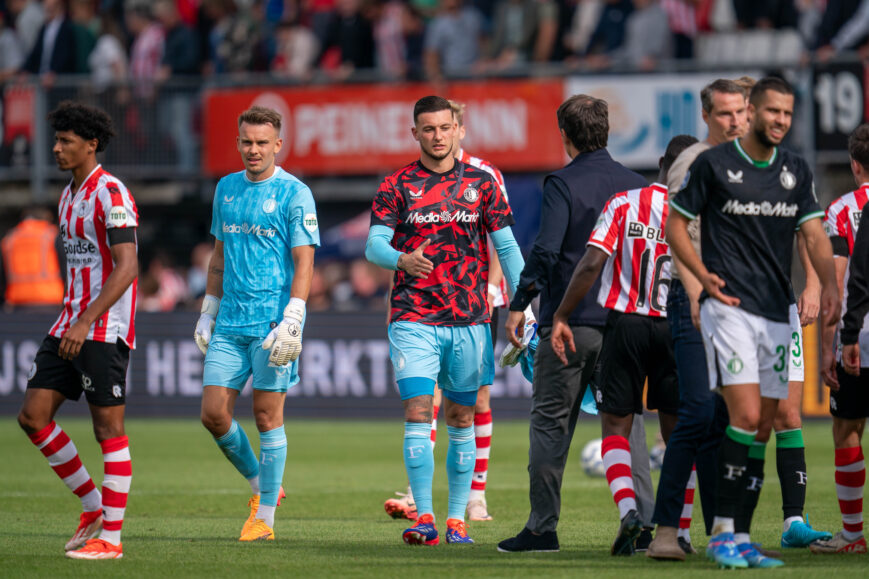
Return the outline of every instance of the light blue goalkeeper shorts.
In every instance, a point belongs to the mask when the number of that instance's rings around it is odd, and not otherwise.
[[[422,394],[432,394],[435,383],[446,392],[476,392],[480,386],[489,383],[484,381],[486,371],[494,375],[493,349],[488,324],[478,324],[470,326],[435,326],[412,322],[394,322],[389,325],[390,356],[403,400]],[[431,392],[420,392],[415,388],[406,388],[412,378],[421,378],[431,382]],[[486,358],[489,362],[487,371]]]
[[[284,367],[269,366],[270,351],[262,348],[263,338],[258,338],[220,333],[213,335],[207,351],[204,364],[203,386],[219,386],[236,389],[241,392],[249,376],[253,376],[252,387],[256,390],[279,392],[285,392],[299,382],[298,367],[299,359]]]

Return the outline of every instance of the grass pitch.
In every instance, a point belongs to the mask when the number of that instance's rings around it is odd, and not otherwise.
[[[123,532],[125,557],[115,561],[73,561],[63,557],[63,546],[77,524],[80,506],[10,417],[0,419],[0,446],[4,458],[0,476],[0,577],[211,577],[336,576],[407,577],[421,574],[452,577],[581,576],[606,577],[696,575],[720,573],[701,553],[706,540],[697,517],[691,535],[701,554],[684,563],[661,563],[639,556],[613,559],[608,550],[618,526],[616,509],[604,479],[588,478],[578,465],[583,442],[600,435],[596,418],[580,421],[564,481],[559,537],[562,552],[546,554],[498,554],[495,544],[521,530],[528,516],[527,422],[496,420],[487,495],[494,521],[469,525],[476,545],[462,546],[409,547],[399,537],[407,522],[390,520],[381,508],[384,500],[407,484],[401,459],[402,419],[375,421],[290,421],[286,426],[289,447],[284,486],[289,496],[277,510],[274,543],[241,544],[236,540],[247,513],[248,486],[223,456],[197,420],[128,420],[134,477]],[[810,480],[807,505],[813,527],[836,532],[841,526],[833,479],[833,454],[829,421],[805,425]],[[766,572],[781,576],[866,576],[867,556],[819,556],[800,550],[785,552],[786,567]],[[755,518],[753,538],[777,547],[781,530],[780,496],[773,448],[768,449],[765,489]],[[58,421],[74,441],[97,485],[102,478],[101,458],[87,419],[61,417]],[[445,521],[447,492],[443,463],[447,444],[444,430],[436,447],[435,505],[438,521]],[[259,443],[251,420],[241,421],[256,449]],[[699,503],[693,512],[700,518]]]

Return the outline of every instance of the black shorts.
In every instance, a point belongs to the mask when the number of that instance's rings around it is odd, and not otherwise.
[[[869,417],[869,369],[862,368],[859,377],[846,373],[842,365],[838,364],[836,370],[840,387],[838,391],[830,391],[830,412],[832,416],[844,419],[861,419]]]
[[[679,403],[678,381],[671,336],[666,319],[633,314],[626,314],[613,310],[608,315],[601,351],[593,381],[593,388],[599,410],[618,416],[642,413],[644,384],[648,376],[647,408],[676,415]]]
[[[70,400],[78,400],[83,391],[88,402],[96,406],[116,406],[125,404],[126,376],[129,359],[129,349],[124,342],[110,343],[96,342],[89,340],[85,341],[78,356],[72,360],[62,359],[57,352],[61,339],[48,335],[43,341],[37,353],[29,374],[28,388],[38,388],[58,391]]]

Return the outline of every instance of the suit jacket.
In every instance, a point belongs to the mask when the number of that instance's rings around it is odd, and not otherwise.
[[[49,70],[57,74],[72,74],[76,72],[75,34],[72,23],[68,18],[64,18],[60,26],[54,45],[49,64]],[[44,39],[47,25],[43,25],[39,32],[37,39],[23,66],[22,70],[35,74],[39,74],[42,59]]]

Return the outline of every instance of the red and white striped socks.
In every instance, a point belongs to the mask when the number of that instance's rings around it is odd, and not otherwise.
[[[48,426],[29,436],[31,440],[48,460],[50,466],[72,492],[80,498],[84,512],[91,512],[100,511],[102,507],[101,495],[80,459],[75,446],[68,436],[53,420]]]
[[[627,438],[620,436],[608,436],[603,439],[601,450],[603,463],[608,483],[615,502],[619,510],[619,518],[623,519],[629,511],[637,509],[636,498],[632,480],[630,446]]]
[[[685,493],[683,507],[679,523],[678,536],[683,538],[690,543],[690,528],[692,520],[694,502],[697,476],[696,471],[696,464],[693,468],[687,483]]]
[[[850,541],[856,540],[863,535],[863,489],[866,478],[865,463],[862,448],[857,447],[835,449],[835,476],[836,490],[843,522],[843,536]]]
[[[486,487],[492,433],[493,429],[492,414],[491,410],[484,413],[476,413],[474,419],[474,424],[476,447],[476,460],[475,465],[469,498],[469,501],[479,500],[483,500]]]
[[[104,462],[104,473],[102,501],[103,507],[103,529],[99,538],[115,545],[121,544],[121,528],[123,524],[125,509],[132,478],[131,461],[127,435],[106,440],[100,443],[102,449]]]

